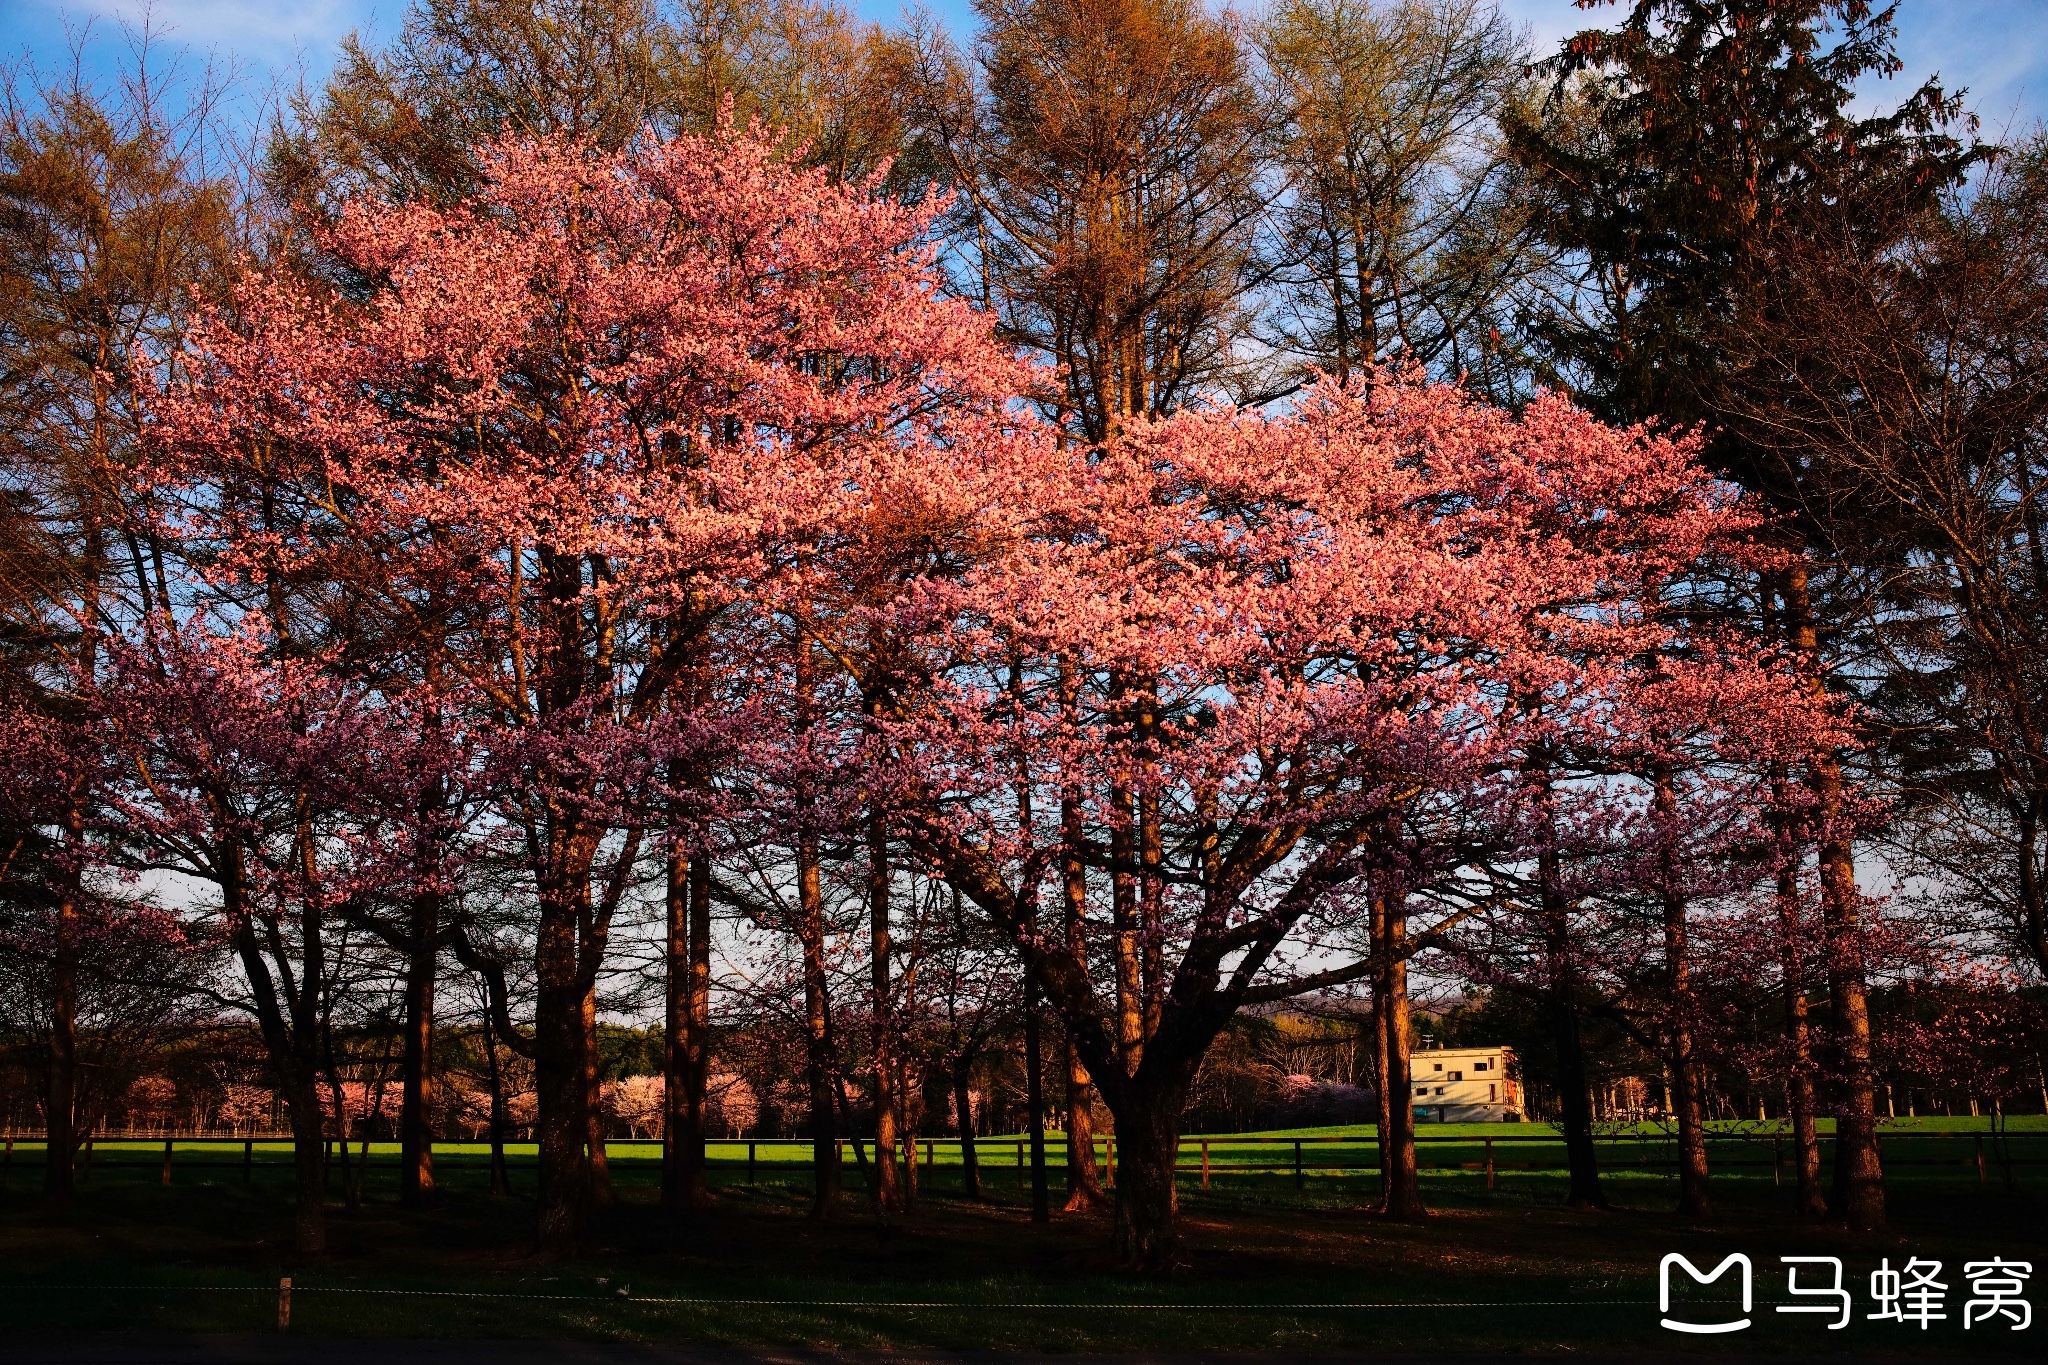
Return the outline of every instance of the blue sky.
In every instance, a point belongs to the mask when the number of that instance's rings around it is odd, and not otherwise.
[[[338,38],[355,29],[374,37],[391,31],[402,18],[405,0],[0,0],[0,56],[12,64],[25,52],[43,66],[65,59],[68,33],[90,20],[103,41],[119,41],[118,21],[134,22],[153,9],[156,26],[193,54],[232,62],[243,74],[244,91],[256,94],[276,80],[291,82],[301,68],[314,81],[325,72]],[[1902,0],[1900,53],[1906,68],[1900,77],[1866,92],[1875,103],[1885,102],[1888,89],[1904,89],[1908,81],[1938,71],[1951,87],[1965,86],[1989,133],[2029,127],[2048,113],[2048,0]],[[1528,28],[1540,49],[1552,49],[1561,36],[1603,19],[1603,11],[1581,12],[1567,0],[1501,0],[1503,10]],[[957,28],[970,18],[966,0],[926,0],[926,8]],[[891,22],[902,13],[901,0],[857,0],[857,8],[870,18]]]

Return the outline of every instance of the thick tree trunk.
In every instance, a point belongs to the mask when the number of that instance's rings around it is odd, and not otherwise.
[[[402,1202],[417,1207],[431,1201],[434,1187],[431,1121],[432,1091],[432,1040],[441,909],[439,892],[422,892],[414,897],[406,994],[406,1021],[402,1060],[402,1093],[400,1122]]]
[[[534,1046],[538,1166],[537,1248],[545,1255],[573,1254],[581,1239],[590,1186],[586,1156],[589,1133],[586,1115],[587,1077],[585,1072],[583,1002],[586,988],[578,970],[577,929],[581,910],[572,893],[562,892],[543,898],[536,953],[537,977]]]
[[[292,1129],[295,1183],[294,1250],[301,1255],[320,1255],[327,1250],[325,1207],[325,1129],[312,1066],[309,1059],[296,1068],[304,1073],[294,1078],[286,1095]]]
[[[872,1078],[876,1127],[876,1169],[871,1194],[876,1210],[884,1216],[909,1204],[908,1184],[896,1161],[898,1099],[895,1082],[895,1027],[892,1006],[891,951],[891,898],[886,825],[879,812],[873,812],[867,822],[871,951]]]
[[[1114,1192],[1113,1255],[1133,1269],[1154,1273],[1171,1269],[1178,1255],[1176,1166],[1181,1115],[1186,1096],[1186,1080],[1170,1083],[1134,1079],[1120,1086],[1113,1108],[1119,1160]]]
[[[1375,977],[1374,1016],[1379,1113],[1378,1137],[1383,1216],[1412,1221],[1426,1217],[1427,1211],[1420,1194],[1414,1140],[1413,1088],[1410,1061],[1410,1030],[1405,913],[1389,897],[1375,896],[1372,908],[1375,950],[1381,958]]]
[[[1689,1218],[1708,1219],[1712,1217],[1708,1165],[1695,1063],[1689,1030],[1683,1030],[1684,1037],[1675,1036],[1672,1042],[1670,1064],[1673,1109],[1677,1127],[1677,1145],[1679,1184],[1678,1213]]]

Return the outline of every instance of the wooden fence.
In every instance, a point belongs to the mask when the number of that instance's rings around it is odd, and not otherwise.
[[[1181,1140],[1176,1169],[1206,1189],[1219,1176],[1290,1174],[1299,1189],[1310,1177],[1378,1172],[1376,1141],[1370,1134],[1285,1137],[1254,1135],[1192,1135]],[[82,1144],[77,1158],[82,1176],[99,1169],[157,1168],[164,1186],[173,1183],[174,1170],[233,1169],[250,1182],[257,1167],[283,1167],[292,1159],[289,1135],[134,1135],[97,1132]],[[1998,1132],[1913,1129],[1885,1134],[1879,1138],[1887,1171],[1958,1167],[1973,1170],[1978,1183],[2016,1180],[2016,1168],[2048,1164],[2048,1129]],[[1494,1135],[1418,1134],[1417,1164],[1425,1173],[1481,1172],[1490,1188],[1501,1172],[1544,1172],[1565,1170],[1563,1139],[1553,1130],[1531,1124]],[[757,1181],[764,1167],[790,1173],[811,1166],[813,1145],[810,1139],[729,1139],[707,1143],[708,1165]],[[1717,1171],[1770,1169],[1780,1184],[1790,1175],[1791,1141],[1783,1131],[1709,1132],[1709,1165]],[[1596,1137],[1602,1170],[1675,1171],[1675,1139],[1666,1132],[1600,1134]],[[1021,1187],[1028,1169],[1026,1138],[1006,1136],[976,1140],[978,1164],[990,1180],[1007,1171]],[[42,1166],[42,1134],[4,1136],[0,1177],[17,1165]],[[959,1167],[963,1156],[958,1138],[914,1138],[921,1165]],[[661,1160],[659,1139],[613,1139],[605,1145],[610,1158],[631,1163]],[[487,1158],[488,1145],[480,1142],[436,1142],[436,1160],[464,1166]],[[369,1166],[396,1164],[395,1143],[374,1143],[365,1151],[351,1145],[348,1159]],[[1114,1136],[1095,1140],[1097,1164],[1113,1183],[1117,1154]],[[1053,1135],[1047,1141],[1047,1165],[1065,1175],[1065,1140]],[[508,1163],[530,1168],[534,1160],[532,1143],[507,1144]],[[841,1157],[866,1157],[872,1145],[863,1139],[839,1139]],[[1820,1139],[1825,1161],[1834,1140],[1825,1134]]]

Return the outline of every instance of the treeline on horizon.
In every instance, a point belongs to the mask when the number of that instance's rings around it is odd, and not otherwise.
[[[800,1125],[815,1140],[818,1212],[841,1202],[838,1136],[874,1138],[864,1197],[886,1211],[904,1199],[900,1143],[943,1126],[1065,1131],[1069,1211],[1113,1207],[1116,1252],[1142,1267],[1173,1261],[1172,1142],[1184,1122],[1247,1124],[1300,1074],[1375,1091],[1386,1212],[1419,1217],[1407,1059],[1422,1016],[1510,1045],[1568,1142],[1572,1203],[1600,1205],[1594,1090],[1617,1076],[1658,1076],[1680,1141],[1680,1206],[1711,1213],[1704,1120],[1732,1105],[1790,1120],[1799,1215],[1884,1223],[1878,1117],[1919,1102],[2020,1111],[2048,1101],[2040,982],[2048,964],[2048,650],[2043,650],[2048,140],[2026,128],[1985,139],[1963,96],[1929,79],[1864,117],[1853,88],[1897,71],[1892,10],[1851,1],[1638,0],[1549,54],[1480,0],[1284,0],[1239,14],[1178,0],[980,0],[971,40],[915,15],[893,29],[809,1],[420,0],[388,46],[349,40],[324,84],[252,107],[184,55],[135,42],[125,78],[92,84],[81,61],[11,67],[0,115],[0,1011],[9,1107],[30,1094],[50,1135],[46,1191],[61,1204],[83,1136],[123,1114],[268,1101],[296,1135],[299,1249],[323,1247],[327,1138],[391,1124],[409,1203],[432,1200],[431,1140],[474,1095],[487,1133],[536,1132],[538,1245],[571,1251],[609,1192],[602,1142],[628,1080],[665,1141],[663,1204],[684,1219],[707,1199],[702,1146],[738,1082],[759,1124]],[[1095,1128],[1118,1134],[1115,1190],[1094,1169]],[[1813,1124],[1836,1120],[1830,1184]]]

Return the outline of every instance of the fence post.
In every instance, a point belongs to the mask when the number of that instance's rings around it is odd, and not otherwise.
[[[756,1184],[756,1154],[757,1144],[750,1141],[747,1145],[747,1182],[750,1187]]]
[[[1495,1170],[1493,1150],[1493,1139],[1489,1136],[1485,1141],[1485,1165],[1486,1185],[1488,1189],[1493,1189],[1495,1185]]]
[[[251,1183],[253,1158],[253,1140],[245,1140],[242,1167],[242,1176],[244,1185]]]
[[[1774,1186],[1782,1185],[1782,1139],[1774,1136],[1773,1141],[1774,1165]]]
[[[1299,1190],[1304,1187],[1304,1179],[1302,1142],[1297,1139],[1294,1143],[1294,1173],[1296,1186]]]
[[[1986,1183],[1986,1177],[1982,1134],[1974,1134],[1975,1140],[1975,1162],[1980,1185]]]
[[[281,1335],[288,1331],[290,1321],[292,1280],[287,1277],[281,1279],[279,1284],[277,1314],[277,1330]]]
[[[172,1165],[173,1139],[166,1138],[164,1145],[161,1172],[161,1186],[168,1188],[172,1183]]]
[[[1210,1185],[1210,1148],[1208,1139],[1204,1139],[1201,1144],[1201,1180],[1202,1188],[1207,1189]]]

